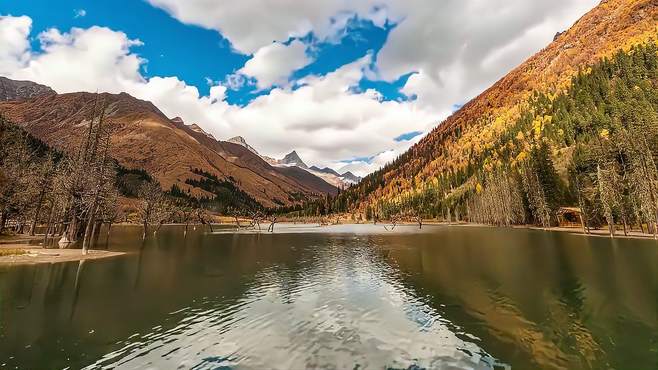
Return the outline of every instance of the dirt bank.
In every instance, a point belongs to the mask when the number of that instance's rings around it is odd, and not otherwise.
[[[23,244],[1,244],[0,249],[7,250],[17,250],[26,252],[22,254],[16,254],[4,256],[0,256],[0,267],[31,264],[58,263],[65,262],[106,258],[116,257],[126,254],[122,252],[118,252],[101,250],[89,250],[87,255],[83,255],[80,249],[44,249],[39,246],[34,246]]]

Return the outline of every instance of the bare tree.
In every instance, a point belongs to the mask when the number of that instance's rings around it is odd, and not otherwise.
[[[277,221],[277,219],[276,215],[273,215],[269,217],[270,224],[268,228],[268,232],[274,232],[274,227]]]
[[[143,232],[142,239],[145,239],[148,231],[149,224],[153,223],[158,217],[159,208],[163,200],[163,195],[159,185],[151,182],[145,182],[140,188],[138,194],[141,202],[139,210],[139,215],[143,228]]]
[[[210,229],[211,232],[213,232],[212,221],[210,218],[210,216],[205,210],[201,208],[197,208],[195,212],[197,218],[202,225],[208,225]]]

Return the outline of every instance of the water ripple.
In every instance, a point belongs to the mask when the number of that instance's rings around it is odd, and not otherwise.
[[[301,368],[408,368],[415,366],[422,368],[448,367],[456,369],[492,369],[496,361],[477,345],[476,336],[470,341],[435,310],[400,282],[399,277],[363,240],[355,239],[348,248],[342,239],[325,248],[313,247],[311,257],[300,261],[294,272],[282,266],[270,266],[259,271],[240,298],[233,302],[226,302],[220,298],[205,299],[170,313],[172,323],[168,330],[159,325],[148,332],[128,338],[119,349],[107,354],[87,368],[118,368],[133,369],[146,367],[207,369],[214,368],[265,368],[278,369]]]

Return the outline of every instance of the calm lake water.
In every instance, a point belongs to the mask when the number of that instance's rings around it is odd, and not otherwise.
[[[0,369],[118,368],[123,369],[616,369],[658,369],[658,243],[651,240],[612,240],[550,232],[469,227],[397,227],[393,233],[372,225],[317,227],[278,224],[276,234],[191,231],[185,238],[181,227],[166,227],[142,244],[139,227],[114,228],[108,245],[111,250],[129,251],[128,255],[111,259],[36,266],[0,267]]]

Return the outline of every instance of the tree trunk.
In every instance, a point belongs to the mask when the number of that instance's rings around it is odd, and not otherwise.
[[[90,248],[93,248],[97,243],[97,232],[99,231],[98,228],[99,223],[96,220],[93,225],[92,231],[90,237],[89,244]]]
[[[4,230],[6,222],[6,212],[2,211],[1,213],[0,211],[0,233],[1,235]]]
[[[67,238],[70,243],[74,243],[77,240],[78,236],[78,228],[79,220],[77,216],[75,215],[74,214],[68,226],[67,234]]]
[[[36,207],[34,216],[33,217],[33,221],[30,228],[30,236],[34,236],[35,234],[35,230],[39,217],[44,196],[45,196],[45,187],[43,187],[40,192]]]
[[[94,217],[95,209],[93,209],[90,213],[89,219],[86,225],[84,234],[83,239],[82,254],[85,255],[89,252],[88,251],[89,247],[92,240],[92,233],[94,222]]]
[[[92,232],[92,240],[93,240],[90,244],[91,247],[97,246],[98,242],[98,240],[102,226],[102,221],[100,221],[96,220],[93,227]]]
[[[148,224],[146,220],[144,220],[143,223],[143,231],[142,240],[145,240],[147,233]]]
[[[108,224],[108,229],[107,229],[105,245],[106,249],[110,248],[109,247],[109,241],[112,224],[112,221],[109,221]]]
[[[43,248],[47,248],[47,243],[52,223],[53,216],[54,210],[54,206],[55,202],[53,201],[52,200],[51,205],[49,212],[48,218],[44,235],[43,244]]]

